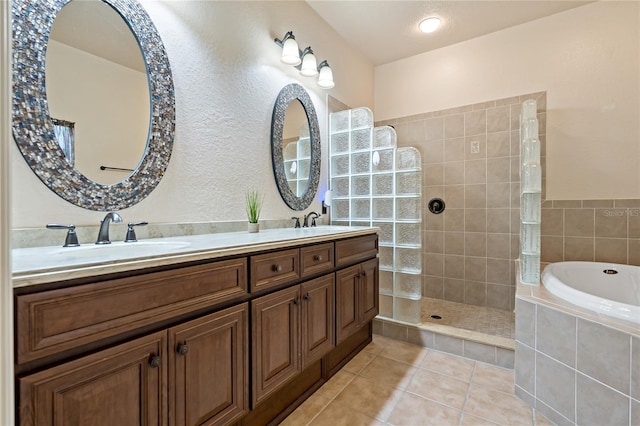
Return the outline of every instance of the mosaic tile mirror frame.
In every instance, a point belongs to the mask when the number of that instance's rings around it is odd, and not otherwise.
[[[101,0],[116,10],[128,25],[138,42],[148,73],[151,113],[146,150],[137,168],[124,180],[112,185],[99,184],[89,179],[67,162],[54,133],[54,126],[50,116],[45,84],[45,62],[47,46],[54,21],[58,13],[70,0],[12,0],[13,45],[13,135],[19,149],[27,163],[42,182],[56,194],[71,203],[86,209],[97,211],[119,210],[136,204],[150,194],[160,181],[167,167],[172,152],[175,128],[175,111],[174,88],[168,57],[159,34],[147,12],[136,0]]]

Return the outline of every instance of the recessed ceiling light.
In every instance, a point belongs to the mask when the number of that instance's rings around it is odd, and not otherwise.
[[[425,33],[430,33],[435,31],[439,26],[441,22],[440,18],[434,17],[430,17],[421,21],[419,25],[420,30]]]

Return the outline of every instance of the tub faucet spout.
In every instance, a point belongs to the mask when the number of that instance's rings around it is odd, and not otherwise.
[[[122,218],[118,213],[114,212],[108,212],[104,218],[101,223],[97,240],[95,244],[110,244],[111,242],[109,238],[109,224],[112,220],[114,223],[118,223],[122,222]]]

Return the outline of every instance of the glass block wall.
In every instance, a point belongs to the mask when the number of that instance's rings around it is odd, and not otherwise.
[[[527,284],[538,285],[540,281],[541,226],[541,214],[542,176],[540,160],[541,150],[538,135],[537,104],[535,100],[531,99],[523,102],[520,118],[521,195],[520,260],[520,282]]]
[[[311,149],[309,127],[306,123],[299,130],[299,138],[284,145],[283,154],[285,173],[288,184],[292,192],[300,197],[305,193],[308,187],[311,157]]]
[[[373,113],[367,108],[358,108],[330,114],[330,187],[333,192],[331,223],[338,225],[379,226],[380,296],[380,316],[412,323],[420,323],[420,306],[422,294],[422,259],[421,252],[422,242],[421,207],[422,201],[421,162],[420,153],[413,147],[397,147],[395,130],[388,126],[373,128]]]

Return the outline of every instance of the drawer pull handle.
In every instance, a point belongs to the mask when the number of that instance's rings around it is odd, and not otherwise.
[[[320,262],[323,260],[322,256],[320,255],[315,255],[314,258],[315,261]]]
[[[182,356],[184,356],[189,352],[189,348],[187,344],[179,344],[177,348],[177,353]]]
[[[150,367],[155,368],[157,368],[161,366],[162,360],[161,356],[157,355],[152,355],[149,359],[149,363]]]
[[[281,272],[282,270],[282,266],[280,265],[273,265],[273,267],[272,268],[274,272]]]

